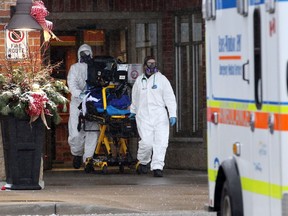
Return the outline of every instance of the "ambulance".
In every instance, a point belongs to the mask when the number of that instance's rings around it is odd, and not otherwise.
[[[206,80],[207,96],[207,132],[208,168],[209,196],[209,209],[222,216],[288,216],[288,0],[203,0],[202,4],[205,23]]]

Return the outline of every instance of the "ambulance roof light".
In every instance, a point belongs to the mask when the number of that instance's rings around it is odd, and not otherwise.
[[[216,18],[216,0],[203,0],[202,3],[202,10],[203,18],[206,20],[215,20]]]
[[[248,0],[237,0],[237,12],[242,15],[245,16],[249,15],[248,14]]]

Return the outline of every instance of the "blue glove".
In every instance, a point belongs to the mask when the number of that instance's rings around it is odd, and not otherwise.
[[[135,118],[136,114],[134,113],[129,113],[131,114],[127,117],[130,118]]]
[[[83,92],[81,92],[79,96],[79,99],[83,100],[83,98],[87,95]]]
[[[170,117],[169,120],[171,126],[174,126],[176,123],[176,117]]]

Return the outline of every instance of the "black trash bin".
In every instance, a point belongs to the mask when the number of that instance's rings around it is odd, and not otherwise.
[[[6,176],[6,180],[7,184],[5,188],[13,190],[38,190],[42,188],[39,184],[39,179],[41,164],[42,149],[45,141],[45,127],[43,123],[40,118],[38,119],[30,125],[29,122],[29,118],[25,119],[18,119],[12,116],[0,116],[3,145]]]

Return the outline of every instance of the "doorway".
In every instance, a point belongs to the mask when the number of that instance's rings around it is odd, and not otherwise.
[[[75,31],[62,31],[54,32],[61,41],[52,41],[50,48],[50,58],[51,64],[62,62],[61,66],[55,71],[53,71],[52,76],[56,79],[60,79],[66,83],[70,66],[78,61],[77,57],[77,53],[79,46],[85,43],[91,46],[93,52],[93,56],[111,56],[123,62],[127,62],[127,30],[119,29],[114,30],[104,29],[83,29]],[[59,114],[62,119],[61,123],[52,127],[52,135],[51,146],[46,148],[49,153],[45,156],[46,169],[62,167],[72,167],[72,162],[73,158],[70,152],[70,148],[68,142],[68,129],[69,107],[67,111]],[[71,97],[68,94],[68,99]]]

